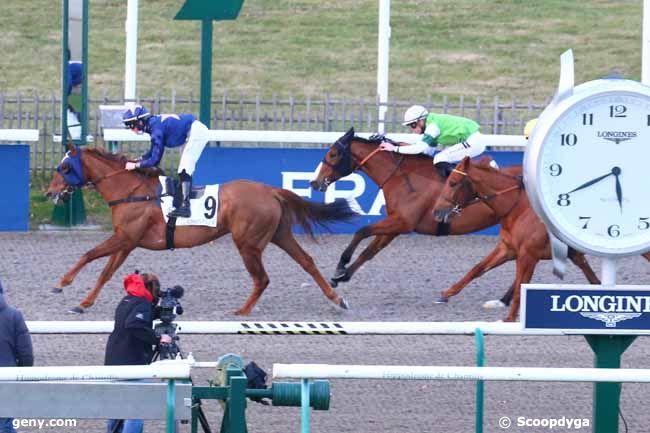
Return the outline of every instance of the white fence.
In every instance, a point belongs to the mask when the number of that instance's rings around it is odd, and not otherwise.
[[[272,130],[268,131],[252,130],[209,130],[209,141],[228,142],[254,142],[332,144],[345,133],[343,132],[284,131]],[[489,147],[525,147],[527,142],[523,135],[501,135],[481,134],[482,142]],[[105,141],[127,142],[142,141],[150,141],[149,134],[138,135],[127,129],[104,129],[103,136]],[[396,141],[410,143],[417,141],[420,136],[416,134],[387,133],[386,136]],[[366,132],[360,132],[356,135],[366,138],[373,134]]]
[[[237,334],[338,335],[474,335],[478,329],[485,335],[516,335],[520,336],[541,335],[567,335],[572,334],[561,330],[523,330],[520,323],[485,322],[324,322],[234,321],[177,321],[179,334]],[[113,331],[113,321],[28,321],[27,326],[32,334],[107,334]],[[649,332],[639,332],[639,335],[650,335]]]
[[[0,129],[0,142],[10,142],[14,143],[31,142],[35,142],[39,140],[39,130],[35,129]]]
[[[339,365],[317,364],[273,364],[273,379],[353,379],[402,380],[442,380],[535,381],[584,382],[633,382],[646,383],[650,382],[650,369],[618,369],[596,368],[548,368],[526,367],[469,367],[447,366],[399,366],[377,365]]]

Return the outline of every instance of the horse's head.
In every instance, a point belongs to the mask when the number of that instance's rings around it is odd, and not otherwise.
[[[434,216],[437,221],[446,223],[455,216],[459,215],[463,207],[473,199],[474,195],[474,190],[470,180],[467,174],[470,164],[470,157],[465,157],[449,175],[436,203],[434,209]]]
[[[83,187],[86,181],[81,160],[81,151],[78,147],[68,144],[68,150],[57,167],[51,182],[46,192],[46,197],[50,199],[56,204],[60,201],[64,201],[68,199],[71,194],[74,190]]]
[[[329,185],[337,180],[350,174],[353,172],[353,159],[351,149],[351,141],[355,133],[353,128],[351,128],[331,146],[322,161],[322,164],[317,176],[310,184],[313,189],[320,191],[325,191]]]

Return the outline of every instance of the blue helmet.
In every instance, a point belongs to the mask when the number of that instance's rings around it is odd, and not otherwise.
[[[140,129],[144,129],[144,121],[152,116],[150,112],[144,107],[140,105],[137,105],[132,108],[127,109],[123,114],[122,118],[123,122],[127,128],[131,129],[137,126]]]

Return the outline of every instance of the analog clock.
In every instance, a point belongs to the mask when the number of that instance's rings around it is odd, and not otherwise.
[[[650,250],[650,88],[635,81],[616,79],[604,79],[589,82],[571,89],[546,109],[540,118],[530,138],[524,161],[525,183],[532,205],[552,233],[565,243],[583,252],[608,257],[631,255]]]

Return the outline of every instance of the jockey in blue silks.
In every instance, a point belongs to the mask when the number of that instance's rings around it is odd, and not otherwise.
[[[151,147],[138,162],[127,162],[124,169],[129,170],[157,166],[162,158],[165,147],[178,147],[184,145],[178,168],[182,194],[182,200],[180,206],[169,213],[167,217],[180,217],[187,218],[191,216],[190,203],[190,195],[192,183],[192,176],[199,158],[208,140],[208,128],[191,114],[163,114],[154,116],[143,106],[137,105],[126,110],[122,120],[126,127],[139,134],[146,132],[150,134],[151,140]]]

